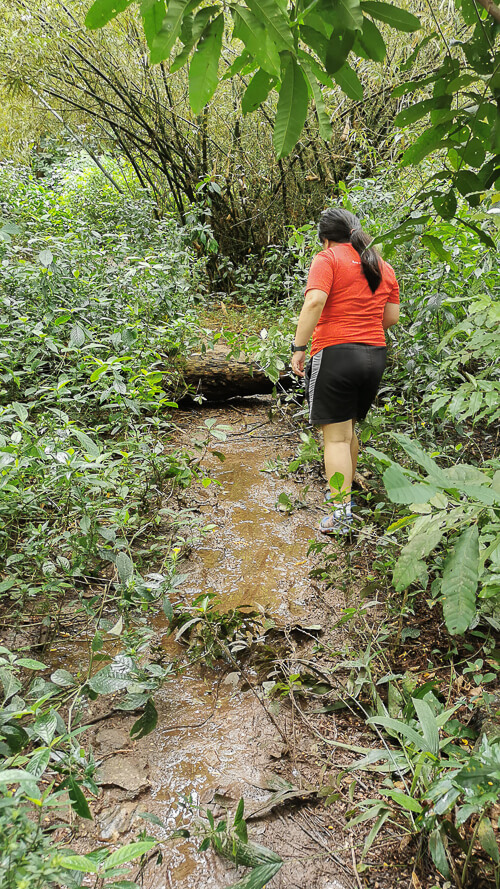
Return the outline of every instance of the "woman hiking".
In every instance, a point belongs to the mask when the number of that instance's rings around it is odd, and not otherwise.
[[[311,424],[322,427],[325,470],[330,489],[329,496],[335,506],[330,515],[322,519],[319,530],[326,534],[349,534],[352,525],[351,488],[357,463],[359,445],[355,430],[355,421],[364,419],[376,395],[386,363],[385,330],[399,321],[399,287],[392,267],[382,259],[376,250],[368,246],[371,240],[354,214],[344,209],[331,208],[322,212],[318,226],[318,235],[323,248],[315,257],[310,267],[304,300],[292,346],[292,371],[305,379]],[[309,361],[304,371],[305,351],[312,334],[312,342]],[[331,479],[338,473],[344,480],[332,487]]]

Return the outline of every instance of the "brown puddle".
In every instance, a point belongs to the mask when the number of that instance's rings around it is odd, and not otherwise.
[[[209,410],[182,416],[176,420],[185,431],[183,445],[205,429],[204,421],[210,417],[233,426],[225,442],[214,441],[214,449],[225,454],[224,463],[211,456],[204,461],[204,469],[215,482],[205,489],[200,483],[191,493],[207,523],[213,523],[217,529],[205,535],[181,569],[190,576],[179,590],[188,601],[200,593],[215,592],[220,599],[219,610],[261,604],[278,625],[299,620],[310,592],[308,548],[310,539],[316,539],[320,485],[306,495],[308,508],[296,509],[289,516],[276,508],[279,495],[285,491],[293,502],[305,494],[293,480],[262,471],[269,460],[292,457],[294,439],[283,437],[283,423],[263,425],[251,435],[245,431],[267,420],[266,407],[251,405],[237,412]],[[121,796],[108,787],[96,824],[104,841],[149,827],[135,817],[138,811],[155,813],[165,824],[165,831],[153,827],[151,831],[164,840],[173,829],[190,824],[198,806],[203,813],[218,793],[236,804],[239,798],[265,799],[268,776],[280,754],[282,741],[253,692],[241,689],[231,664],[224,669],[191,663],[182,674],[167,682],[155,698],[159,716],[156,732],[138,742],[125,741],[127,755],[140,761],[147,772],[147,789],[135,797],[133,816],[120,822],[120,812],[130,804],[119,803],[115,833],[111,838],[100,825]],[[200,841],[174,841],[163,846],[164,865],[146,868],[144,889],[175,886],[205,889],[221,889],[229,883],[227,865],[213,855],[196,853]],[[180,658],[180,645],[168,637],[168,628],[159,616],[155,623],[167,654]],[[105,750],[99,743],[105,734],[96,731],[96,760]],[[122,731],[135,719],[124,716],[114,723]]]

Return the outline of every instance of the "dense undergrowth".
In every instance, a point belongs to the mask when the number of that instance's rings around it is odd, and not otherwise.
[[[203,349],[223,334],[234,354],[247,353],[277,382],[285,364],[308,265],[317,248],[314,224],[290,230],[288,242],[235,268],[219,256],[210,229],[210,200],[192,211],[183,230],[169,216],[157,221],[146,195],[138,189],[120,196],[82,157],[70,157],[37,177],[28,169],[3,168],[0,172],[0,267],[2,350],[0,357],[0,588],[3,630],[0,672],[5,697],[0,721],[0,790],[0,867],[9,888],[80,885],[83,871],[97,874],[108,888],[125,886],[123,865],[154,848],[154,840],[146,836],[112,854],[102,850],[84,859],[53,848],[44,822],[45,812],[70,803],[79,817],[91,817],[88,798],[97,792],[95,761],[79,742],[87,702],[120,691],[119,709],[138,712],[131,734],[139,739],[156,725],[155,691],[173,676],[173,668],[151,655],[149,615],[162,607],[171,619],[170,595],[180,581],[177,561],[204,527],[184,509],[176,493],[193,483],[208,485],[199,456],[225,433],[207,424],[206,441],[189,453],[174,447],[176,398],[183,393],[182,362],[191,349]],[[366,584],[386,596],[389,605],[383,629],[350,659],[354,678],[349,700],[359,716],[375,728],[382,745],[355,766],[381,772],[382,792],[352,813],[353,822],[374,819],[365,854],[388,819],[424,839],[437,871],[460,887],[471,885],[471,856],[483,848],[481,878],[499,883],[499,861],[494,814],[500,788],[500,747],[494,734],[469,727],[498,719],[497,679],[499,663],[494,636],[500,621],[500,466],[495,425],[500,413],[498,350],[499,290],[496,253],[482,243],[474,228],[493,224],[476,210],[470,227],[422,219],[416,231],[394,234],[391,257],[402,286],[402,323],[391,339],[390,364],[377,406],[360,432],[364,448],[361,468],[372,480],[358,508],[364,524],[351,553],[367,565]],[[391,227],[400,196],[393,180],[352,181],[340,194],[345,206],[360,214],[375,236]],[[448,692],[442,679],[412,685],[398,661],[403,643],[420,637],[420,617],[430,609],[443,639],[428,658],[428,670],[446,668]],[[76,621],[89,655],[79,674],[49,667],[43,657],[47,643]],[[306,473],[320,461],[317,443],[304,424],[301,448],[290,467],[278,464],[279,471]],[[211,640],[226,618],[207,603],[202,614],[198,602],[196,620]],[[355,640],[365,638],[367,606],[362,602],[344,612]],[[322,548],[321,580],[332,583],[333,557],[328,544]],[[277,390],[283,407],[291,399]],[[230,624],[241,629],[241,615]],[[463,690],[472,675],[472,692]]]

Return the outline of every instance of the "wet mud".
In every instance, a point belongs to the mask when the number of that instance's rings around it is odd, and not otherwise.
[[[104,791],[94,808],[96,840],[106,843],[127,839],[144,827],[164,841],[175,828],[193,828],[197,811],[203,815],[208,807],[221,816],[226,806],[233,811],[242,796],[248,811],[269,799],[275,778],[285,777],[299,789],[308,789],[300,748],[286,712],[278,717],[281,733],[266,711],[270,705],[261,686],[249,687],[256,680],[253,672],[246,683],[232,665],[189,664],[154,697],[160,718],[154,733],[133,743],[127,733],[135,718],[127,715],[109,718],[91,733]],[[223,462],[209,453],[204,460],[205,473],[214,481],[206,488],[200,483],[190,490],[191,504],[215,529],[202,537],[180,569],[188,575],[179,592],[188,602],[201,593],[214,592],[220,599],[220,609],[261,606],[279,627],[321,617],[321,609],[309,577],[313,557],[307,555],[311,540],[317,540],[323,490],[319,480],[308,488],[265,470],[270,460],[291,458],[298,440],[284,423],[269,420],[270,401],[239,401],[237,408],[186,412],[176,419],[181,430],[179,443],[187,445],[206,434],[206,419],[231,426],[225,441],[213,441],[213,449],[224,455]],[[269,884],[275,889],[349,889],[356,886],[344,833],[312,807],[285,807],[249,824],[250,838],[273,849],[285,858],[285,865]],[[163,863],[149,862],[143,876],[143,888],[225,889],[245,873],[211,852],[198,853],[200,839],[178,840],[163,843]],[[169,658],[186,657],[180,645],[173,641],[164,618],[154,620],[158,639]],[[283,493],[303,506],[287,514],[279,509],[278,498]],[[138,814],[151,812],[163,821],[164,829],[140,822]],[[59,656],[68,664],[71,646]]]

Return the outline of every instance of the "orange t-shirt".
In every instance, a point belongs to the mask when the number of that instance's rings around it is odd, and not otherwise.
[[[359,254],[349,242],[325,249],[314,258],[310,269],[305,293],[315,288],[329,294],[312,338],[311,356],[330,345],[354,342],[378,346],[386,345],[385,334],[382,324],[384,308],[387,302],[399,304],[399,289],[394,270],[387,262],[380,260],[382,278],[377,290],[373,294],[363,272]]]

